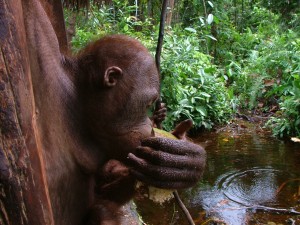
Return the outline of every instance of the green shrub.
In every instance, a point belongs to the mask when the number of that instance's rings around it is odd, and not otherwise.
[[[167,130],[172,129],[176,123],[184,119],[189,118],[193,120],[196,128],[210,128],[215,124],[227,122],[235,110],[242,109],[250,110],[259,108],[260,112],[269,112],[271,107],[278,106],[280,109],[268,123],[275,135],[282,137],[293,135],[299,136],[299,117],[300,113],[299,104],[300,49],[299,28],[299,10],[292,10],[289,16],[290,21],[285,20],[273,7],[273,13],[258,1],[242,4],[227,0],[220,3],[208,1],[206,5],[208,11],[204,14],[202,2],[187,1],[176,5],[174,12],[180,7],[179,12],[182,12],[182,21],[167,29],[161,57],[162,85],[162,93],[163,101],[167,103],[169,113],[164,125]],[[66,9],[65,13],[68,21],[68,17],[76,15],[76,34],[72,41],[73,50],[77,51],[88,42],[105,34],[122,33],[138,38],[151,52],[155,52],[158,27],[157,17],[155,25],[152,18],[145,17],[141,20],[135,17],[136,7],[129,4],[129,1],[114,0],[112,5],[99,7],[92,6],[87,15],[85,10],[76,13]],[[185,8],[187,2],[190,8]],[[184,29],[182,24],[189,27]]]
[[[109,34],[114,34],[121,33],[140,38],[149,37],[152,33],[153,27],[151,19],[147,18],[143,21],[139,20],[134,16],[131,16],[134,14],[136,7],[132,6],[125,2],[121,1],[114,0],[114,4],[110,6],[106,6],[104,5],[100,7],[92,5],[88,13],[84,10],[74,11],[67,9],[64,10],[66,21],[68,27],[68,23],[69,17],[76,17],[76,35],[72,39],[72,49],[76,52],[88,43],[102,36]]]
[[[300,85],[300,81],[299,74],[294,77],[296,78],[293,83],[293,89],[290,94],[290,95],[282,97],[282,101],[280,104],[280,111],[278,112],[277,113],[276,117],[272,117],[268,122],[266,126],[272,129],[275,136],[284,137],[291,137],[296,136],[300,137]]]
[[[164,50],[162,56],[162,73],[163,77],[162,90],[162,95],[163,99],[167,104],[169,115],[164,124],[166,129],[172,129],[177,122],[188,118],[194,121],[195,128],[211,128],[214,124],[226,122],[230,116],[232,112],[230,104],[228,91],[224,84],[224,79],[218,76],[218,68],[211,63],[211,57],[199,51],[199,41],[196,36],[186,32],[179,35],[173,33],[165,37]]]

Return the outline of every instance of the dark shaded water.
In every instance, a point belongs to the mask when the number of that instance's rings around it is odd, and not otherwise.
[[[285,142],[274,139],[270,135],[259,128],[253,128],[243,125],[244,128],[223,130],[217,133],[207,133],[194,141],[199,142],[209,140],[210,144],[206,149],[208,154],[207,165],[203,180],[199,186],[186,191],[180,194],[191,214],[196,224],[228,224],[232,225],[261,224],[275,225],[278,224],[300,224],[300,215],[296,215],[300,210],[300,143]],[[151,225],[188,224],[185,218],[174,201],[171,201],[162,205],[155,204],[148,200],[137,201],[138,208],[146,224]]]

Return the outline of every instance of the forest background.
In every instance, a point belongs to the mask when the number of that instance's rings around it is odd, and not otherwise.
[[[166,130],[172,129],[179,121],[189,118],[194,121],[194,131],[198,132],[203,129],[210,129],[218,125],[230,122],[236,116],[243,116],[250,120],[256,117],[267,118],[265,126],[271,129],[274,135],[282,138],[289,137],[300,137],[300,0],[185,0],[179,1],[169,0],[163,49],[161,54],[162,100],[167,104],[168,116],[163,125]],[[136,37],[154,54],[156,49],[162,0],[96,0],[90,1],[70,0],[63,0],[68,37],[72,48],[75,53],[89,42],[104,35],[120,33]]]

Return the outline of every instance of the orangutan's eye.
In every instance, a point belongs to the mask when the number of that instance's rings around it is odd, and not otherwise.
[[[155,94],[149,101],[149,102],[146,107],[147,111],[147,113],[148,117],[152,117],[153,113],[155,110],[155,104],[158,98],[158,94]]]
[[[147,116],[150,117],[152,116],[155,108],[155,104],[153,102],[151,105],[150,103],[147,107]]]

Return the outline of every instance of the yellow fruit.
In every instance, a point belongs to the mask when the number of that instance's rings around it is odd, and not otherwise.
[[[157,203],[161,204],[173,198],[173,192],[174,190],[165,189],[157,188],[152,186],[148,186],[142,182],[138,181],[136,185],[136,189],[141,193],[142,192],[144,196],[145,196],[154,202]]]
[[[174,197],[173,194],[174,190],[165,189],[157,188],[152,186],[148,186],[148,198],[153,201],[161,204],[173,198]],[[156,137],[162,137],[172,139],[178,139],[174,135],[168,132],[157,128],[153,128],[155,138]],[[141,187],[146,187],[146,185],[144,183],[140,182],[138,182],[136,186],[137,189]]]
[[[176,137],[172,134],[168,132],[157,128],[153,128],[155,136],[156,137],[163,137],[171,139],[177,139],[177,137]]]

